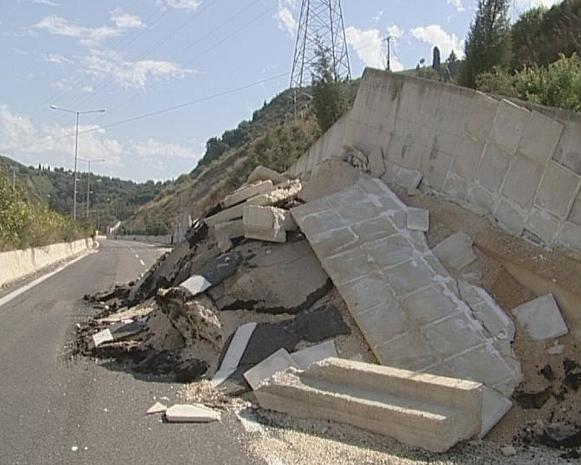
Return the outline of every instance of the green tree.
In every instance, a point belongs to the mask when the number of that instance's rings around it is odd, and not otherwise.
[[[312,82],[313,110],[319,125],[322,132],[326,132],[342,115],[345,111],[347,106],[342,83],[338,80],[332,67],[330,53],[322,44],[319,44],[316,54],[317,59],[312,72]]]
[[[439,49],[436,45],[433,50],[433,54],[432,67],[435,70],[439,72],[441,71],[441,54]]]
[[[510,46],[510,25],[508,15],[510,5],[508,0],[479,0],[475,18],[470,28],[465,47],[465,59],[461,67],[459,77],[459,84],[474,88],[476,84],[476,77],[480,74],[491,70],[495,67],[503,67],[508,65],[511,57]]]

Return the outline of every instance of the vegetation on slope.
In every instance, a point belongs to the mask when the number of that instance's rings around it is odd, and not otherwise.
[[[92,229],[91,225],[74,222],[71,218],[52,211],[47,207],[26,199],[19,187],[14,188],[5,170],[0,169],[0,251],[47,245],[53,243],[78,239],[90,236]]]

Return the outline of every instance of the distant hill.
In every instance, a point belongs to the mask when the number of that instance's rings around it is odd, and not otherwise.
[[[90,216],[99,230],[105,230],[105,226],[127,219],[141,206],[155,198],[161,191],[165,183],[149,181],[145,183],[140,183],[92,174],[90,182],[91,189],[90,206]],[[21,193],[27,201],[47,207],[57,212],[67,215],[71,214],[73,206],[73,171],[62,168],[46,168],[42,166],[26,166],[8,157],[0,155],[0,166],[11,180],[13,168],[16,172],[15,181]],[[86,213],[87,174],[81,171],[78,175],[78,218],[83,219]]]
[[[312,144],[320,136],[320,130],[313,115],[307,110],[308,98],[304,95],[300,96],[298,106],[301,116],[297,119],[289,115],[290,91],[286,90],[254,112],[251,120],[241,122],[236,128],[226,131],[219,137],[213,137],[207,141],[205,155],[193,171],[178,178],[173,182],[166,184],[155,198],[138,209],[135,214],[122,225],[122,231],[129,233],[149,233],[160,230],[164,226],[171,230],[179,223],[186,213],[196,219],[222,198],[225,193],[239,186],[256,166],[261,164],[281,172],[287,170]],[[344,91],[349,102],[353,102],[359,83],[358,79],[345,84]]]

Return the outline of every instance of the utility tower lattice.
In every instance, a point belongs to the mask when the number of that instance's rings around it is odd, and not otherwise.
[[[310,82],[310,75],[317,60],[317,51],[321,46],[329,55],[335,80],[350,79],[351,74],[344,23],[340,0],[302,0],[298,30],[291,76],[291,88],[296,90],[304,86],[306,82]]]

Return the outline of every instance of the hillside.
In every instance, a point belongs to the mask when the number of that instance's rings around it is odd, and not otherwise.
[[[226,192],[238,187],[251,171],[259,164],[283,172],[310,147],[320,134],[320,130],[314,117],[307,109],[308,98],[304,97],[300,100],[301,117],[296,120],[288,115],[290,94],[288,90],[279,94],[254,113],[250,121],[243,121],[234,129],[225,131],[221,137],[213,137],[207,141],[205,155],[198,165],[191,173],[182,175],[174,182],[166,184],[156,198],[139,208],[135,215],[122,224],[122,231],[130,233],[151,233],[167,227],[171,229],[180,221],[184,214],[189,214],[194,218],[198,217],[217,202]],[[353,102],[359,83],[358,79],[345,84],[344,91],[349,103]]]
[[[153,199],[161,190],[163,183],[150,181],[141,184],[125,180],[92,174],[90,182],[91,192],[90,206],[91,210],[90,215],[98,229],[104,230],[106,226],[127,218],[133,214],[138,207]],[[72,212],[73,175],[72,171],[61,168],[46,168],[42,166],[26,166],[5,156],[0,156],[0,167],[4,169],[7,176],[12,180],[13,168],[16,172],[16,185],[26,201],[68,215]],[[79,175],[77,205],[79,218],[84,218],[86,214],[86,204],[87,174],[82,171]]]

